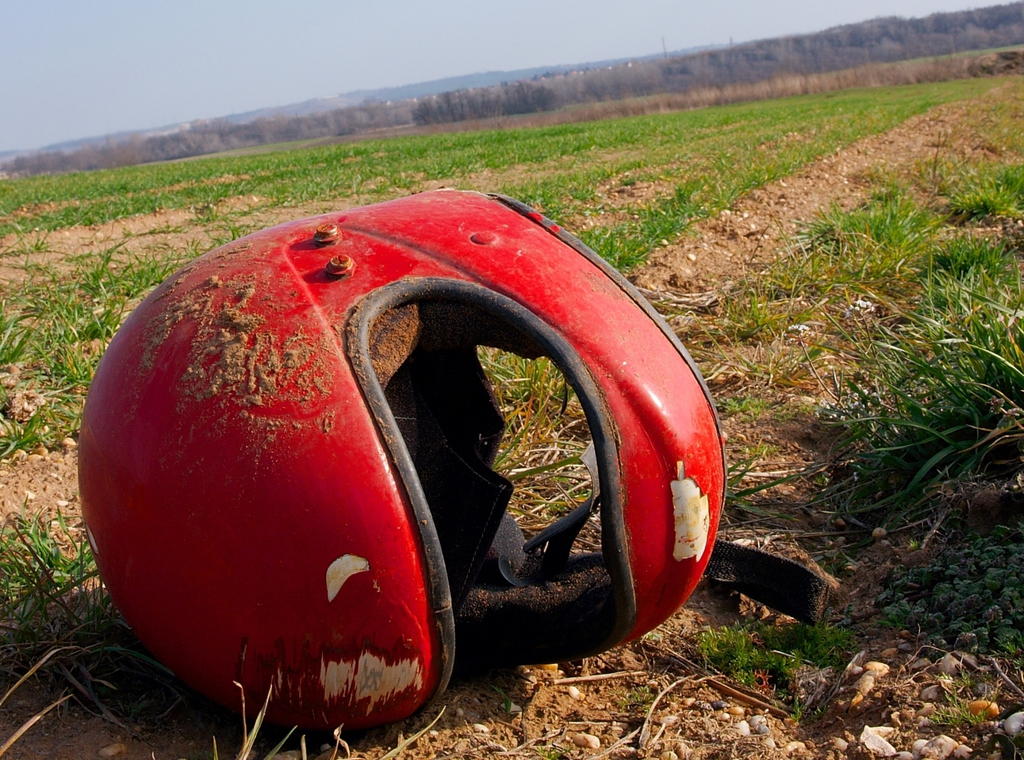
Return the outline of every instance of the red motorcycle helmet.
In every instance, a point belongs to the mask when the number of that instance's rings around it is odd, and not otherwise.
[[[278,226],[230,243],[186,265],[143,300],[111,342],[88,393],[80,439],[80,489],[90,544],[114,602],[145,646],[188,685],[229,708],[240,708],[239,682],[250,700],[260,702],[272,690],[267,720],[306,728],[367,727],[405,718],[444,690],[455,663],[470,668],[562,661],[589,656],[646,633],[676,611],[692,592],[708,561],[725,495],[722,437],[707,388],[677,337],[630,284],[592,251],[543,216],[508,198],[442,190]],[[506,509],[512,485],[492,469],[505,423],[477,357],[478,345],[553,360],[579,397],[593,438],[594,496],[528,542]],[[600,515],[601,552],[571,551],[574,537],[593,512]]]

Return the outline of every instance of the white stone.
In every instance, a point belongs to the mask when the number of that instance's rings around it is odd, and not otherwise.
[[[1003,729],[1006,734],[1012,737],[1019,735],[1024,729],[1024,712],[1017,712],[1006,718],[1003,722]]]
[[[741,736],[745,737],[751,735],[751,728],[747,721],[741,719],[735,726],[736,731]]]
[[[889,726],[882,726],[874,727],[865,725],[858,740],[873,754],[880,757],[892,757],[896,755],[896,750],[884,737],[889,735],[895,730]]]
[[[844,738],[840,737],[836,737],[833,742],[836,749],[845,752],[848,748],[849,744]]]
[[[919,750],[919,757],[923,760],[944,760],[950,756],[959,745],[957,741],[946,735],[942,734],[927,741]]]
[[[570,697],[575,700],[580,701],[583,699],[583,695],[577,687],[573,686],[569,686],[567,690]]]
[[[474,733],[485,734],[490,733],[489,727],[483,724],[479,723],[472,724],[472,729]]]
[[[600,748],[600,741],[597,736],[585,733],[579,733],[573,736],[573,743],[579,748],[595,750]]]

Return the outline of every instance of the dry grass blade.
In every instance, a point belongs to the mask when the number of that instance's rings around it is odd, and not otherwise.
[[[96,695],[90,686],[91,678],[81,665],[79,666],[85,676],[84,683],[75,678],[62,662],[57,666],[65,678],[73,687],[95,705],[104,719],[135,736],[136,733],[116,717]]]
[[[70,649],[75,649],[75,647],[61,647],[50,650],[25,673],[0,699],[0,706],[1,708],[8,698],[26,681],[30,678],[50,660],[53,656],[62,651],[66,651]]]
[[[639,292],[652,303],[664,304],[674,308],[709,313],[719,302],[719,294],[714,291],[709,291],[694,293],[682,293],[652,290],[644,288],[638,288]]]
[[[553,682],[554,685],[561,685],[577,683],[592,682],[635,676],[641,676],[646,674],[646,671],[621,671],[617,672],[556,679]]]
[[[67,695],[54,702],[41,711],[37,713],[18,728],[0,747],[0,758],[7,752],[6,751],[40,720],[51,711],[71,698],[72,695]]]
[[[659,703],[668,693],[682,684],[688,679],[682,678],[677,680],[661,691],[653,701],[648,711],[640,732],[639,744],[642,750],[646,746],[650,738],[650,725],[651,719]]]
[[[381,757],[380,760],[392,760],[400,755],[405,749],[416,741],[434,726],[444,714],[446,707],[443,705],[437,716],[425,727],[416,733],[405,739],[401,742],[393,749]]]

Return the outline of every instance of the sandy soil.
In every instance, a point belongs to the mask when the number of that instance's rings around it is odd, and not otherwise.
[[[909,633],[882,628],[870,605],[886,569],[903,557],[898,541],[877,542],[841,580],[852,600],[863,661],[880,660],[891,668],[861,702],[854,698],[853,675],[813,674],[839,689],[822,716],[800,722],[768,707],[760,695],[694,669],[693,635],[704,627],[771,613],[745,600],[702,586],[684,609],[646,639],[582,662],[560,664],[557,671],[525,668],[455,681],[439,702],[448,708],[434,729],[402,754],[409,758],[476,757],[505,754],[527,757],[701,758],[752,757],[871,757],[858,738],[865,725],[892,727],[887,739],[899,750],[909,749],[912,740],[945,732],[977,751],[990,724],[967,732],[920,723],[921,687],[936,683],[936,668],[919,662],[919,645]],[[683,241],[657,251],[635,280],[648,289],[687,292],[715,290],[785,254],[785,238],[821,209],[837,204],[847,209],[864,199],[871,177],[905,171],[943,151],[978,152],[963,124],[970,103],[939,107],[883,135],[863,140],[742,198],[731,209],[697,226]],[[159,720],[116,726],[73,698],[41,720],[6,753],[9,758],[80,758],[102,756],[130,758],[209,758],[214,735],[222,757],[233,756],[241,739],[240,720],[183,689],[184,698]],[[66,449],[0,465],[0,514],[63,512],[73,530],[83,530],[77,499],[75,450]],[[50,258],[122,245],[124,251],[139,254],[192,240],[203,250],[210,236],[192,226],[189,212],[169,212],[94,228],[55,233],[49,251],[31,255]],[[778,451],[763,470],[792,468],[824,458],[832,440],[810,415],[750,420],[737,415],[725,422],[732,446],[767,441]],[[59,696],[65,685],[56,681],[31,681],[17,690],[0,712],[0,740]],[[434,717],[435,707],[402,723],[346,737],[356,754],[377,758]],[[788,532],[726,528],[726,535],[791,550],[795,543]],[[260,227],[327,209],[320,207],[252,213],[245,221]],[[742,736],[737,724],[755,714],[765,715],[769,734]],[[794,527],[806,536],[823,527],[813,516],[796,508]],[[581,749],[573,741],[581,733],[598,738],[600,749]],[[509,715],[495,686],[503,690],[523,711]],[[306,741],[312,758],[330,737],[310,736]],[[0,279],[18,279],[21,270],[7,263],[0,268]],[[668,689],[652,712],[638,703]],[[239,209],[259,200],[237,199]],[[779,491],[780,504],[790,494]]]

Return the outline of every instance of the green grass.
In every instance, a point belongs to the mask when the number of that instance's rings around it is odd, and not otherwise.
[[[806,662],[821,668],[839,669],[845,666],[851,652],[853,637],[849,631],[826,624],[777,626],[758,623],[757,624],[709,630],[699,634],[696,643],[697,650],[709,666],[734,678],[745,685],[775,694],[781,699],[792,701],[794,694],[797,671]]]
[[[0,235],[35,230],[51,231],[77,224],[96,224],[164,209],[203,209],[233,197],[256,196],[274,207],[335,199],[369,202],[404,194],[434,180],[507,192],[539,206],[557,217],[567,217],[588,201],[599,183],[618,178],[655,179],[675,183],[700,202],[681,205],[684,212],[702,214],[723,206],[740,194],[862,136],[882,131],[937,104],[980,94],[993,84],[974,80],[908,88],[861,90],[696,111],[544,128],[399,138],[237,157],[213,158],[79,174],[0,181]],[[663,216],[680,212],[679,202],[671,194],[637,225],[647,233],[663,236],[674,228]]]
[[[982,219],[988,217],[1006,217],[1012,219],[1024,218],[1024,165],[1002,166],[984,166],[978,171],[964,178],[949,191],[949,207],[954,214],[968,220]]]

